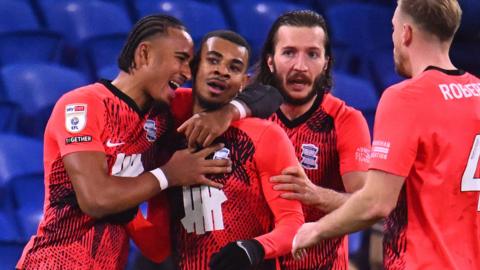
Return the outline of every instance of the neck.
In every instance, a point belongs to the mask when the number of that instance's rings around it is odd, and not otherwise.
[[[206,109],[200,105],[198,99],[196,98],[194,99],[193,110],[192,109],[193,114],[195,114],[201,112],[206,111]]]
[[[450,70],[457,69],[452,63],[449,56],[449,50],[450,44],[446,43],[430,42],[432,43],[423,42],[416,46],[410,55],[412,71],[412,77],[415,77],[419,75],[429,66],[435,66],[443,69]]]
[[[293,120],[299,117],[304,114],[311,108],[317,97],[317,95],[315,95],[311,100],[306,103],[302,105],[294,105],[286,103],[281,104],[280,109],[285,116],[290,120]]]
[[[132,99],[136,104],[140,110],[144,110],[150,103],[151,99],[143,92],[143,86],[141,83],[141,79],[136,78],[130,74],[125,72],[121,71],[117,77],[112,81],[112,84]]]

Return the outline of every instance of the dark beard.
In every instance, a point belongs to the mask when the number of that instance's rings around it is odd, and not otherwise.
[[[309,93],[305,97],[301,98],[295,98],[289,95],[287,91],[283,87],[282,83],[282,79],[278,77],[276,73],[276,69],[274,66],[274,73],[273,71],[274,79],[273,86],[277,88],[280,92],[284,99],[284,103],[292,105],[297,106],[303,105],[309,102],[313,99],[318,95],[323,97],[325,93],[324,87],[326,78],[323,74],[320,74],[314,79],[313,86]]]
[[[195,88],[192,88],[192,93],[194,97],[194,98],[198,103],[199,106],[206,111],[210,111],[218,109],[224,105],[224,103],[214,102],[209,101],[204,98],[200,95],[196,93]]]

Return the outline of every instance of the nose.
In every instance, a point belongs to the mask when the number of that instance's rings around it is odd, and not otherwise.
[[[294,70],[298,71],[302,71],[303,72],[308,70],[308,68],[306,64],[306,55],[302,54],[299,54],[297,58],[296,58],[293,66]]]
[[[216,65],[215,72],[216,73],[221,76],[225,77],[229,77],[230,76],[229,67],[228,69],[227,65],[223,64],[218,64],[220,65]]]

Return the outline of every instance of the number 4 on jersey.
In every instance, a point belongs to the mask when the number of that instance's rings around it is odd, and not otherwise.
[[[469,157],[467,165],[462,178],[461,191],[480,191],[480,167],[479,163],[480,155],[480,135],[476,135]],[[477,211],[480,211],[480,197],[479,199]]]

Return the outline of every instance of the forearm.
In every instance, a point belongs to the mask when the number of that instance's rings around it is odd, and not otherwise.
[[[325,216],[316,222],[316,227],[317,242],[321,240],[340,236],[369,227],[385,216],[380,207],[377,206],[373,198],[368,198],[359,193],[351,194],[347,201],[336,210]]]
[[[97,191],[89,197],[84,196],[83,203],[79,201],[80,207],[84,206],[82,210],[93,217],[99,218],[126,210],[135,207],[154,196],[161,190],[158,180],[149,172],[146,172],[136,177],[126,177],[108,176],[96,187]]]
[[[296,232],[304,222],[304,218],[301,212],[296,211],[286,215],[276,224],[274,229],[270,232],[266,234],[256,237],[255,239],[260,242],[264,249],[265,253],[265,258],[268,259],[288,254],[290,251],[292,246],[291,245]]]
[[[317,201],[313,206],[318,209],[326,213],[329,213],[340,207],[350,198],[351,194],[339,192],[331,189],[327,189],[319,187],[318,186],[318,191],[316,197],[317,197]]]

